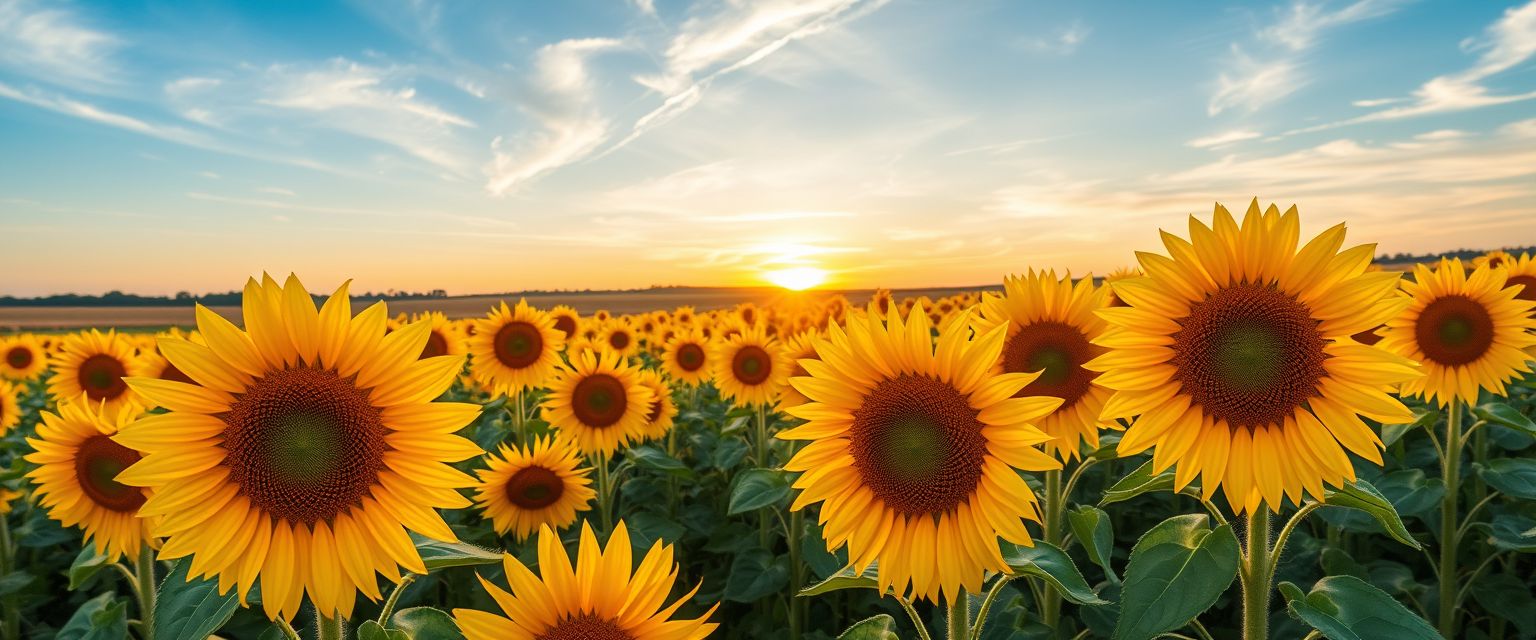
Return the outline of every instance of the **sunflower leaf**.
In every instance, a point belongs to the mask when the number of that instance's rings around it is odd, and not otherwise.
[[[1510,497],[1526,500],[1536,500],[1536,459],[1522,458],[1497,458],[1488,461],[1486,464],[1474,465],[1477,475],[1489,485]]]
[[[357,640],[413,640],[407,632],[397,629],[386,629],[373,620],[364,621],[357,629],[356,634]]]
[[[773,469],[755,468],[743,472],[736,476],[730,495],[728,515],[736,515],[775,505],[787,498],[790,494],[790,485],[783,471]]]
[[[896,630],[895,620],[888,614],[879,614],[854,624],[837,636],[837,640],[899,640]]]
[[[68,589],[72,591],[76,590],[83,586],[102,570],[106,568],[112,564],[108,556],[99,552],[94,544],[87,544],[76,557],[69,569],[68,574],[69,581]]]
[[[502,556],[500,552],[464,543],[451,543],[434,540],[411,532],[411,537],[426,568],[429,572],[446,567],[469,566],[500,563]]]
[[[839,590],[860,588],[879,589],[877,578],[878,572],[876,563],[872,563],[861,573],[855,573],[852,567],[847,567],[819,583],[805,588],[798,592],[797,596],[803,597],[819,595]]]
[[[1528,434],[1536,435],[1536,422],[1516,409],[1504,403],[1498,402],[1491,402],[1473,408],[1473,413],[1478,418],[1496,424],[1522,431]]]
[[[1149,460],[1144,464],[1127,474],[1113,485],[1105,490],[1099,505],[1101,507],[1127,500],[1148,492],[1172,491],[1174,486],[1174,471],[1166,470],[1161,473],[1153,473],[1153,461]]]
[[[1359,479],[1339,488],[1326,490],[1323,502],[1326,507],[1336,507],[1354,509],[1364,512],[1376,520],[1391,537],[1415,549],[1422,547],[1406,528],[1396,508],[1383,494],[1367,481]]]
[[[1229,525],[1224,524],[1213,530],[1208,527],[1208,516],[1200,513],[1172,517],[1152,528],[1133,547],[1126,569],[1121,601],[1122,610],[1114,634],[1115,640],[1148,640],[1160,634],[1181,627],[1213,605],[1236,577],[1240,560],[1238,543]]]
[[[736,602],[752,602],[779,592],[789,583],[789,568],[785,559],[776,557],[769,551],[760,547],[751,549],[736,556],[731,564],[724,593],[724,599]]]
[[[1068,555],[1059,548],[1043,541],[1036,540],[1033,546],[1024,546],[1005,543],[1002,549],[1003,558],[1015,576],[1028,576],[1041,578],[1052,585],[1066,599],[1076,604],[1091,605],[1107,604],[1090,587]]]
[[[239,604],[235,589],[220,595],[217,580],[188,577],[190,559],[178,560],[161,585],[155,606],[156,640],[202,640],[219,630],[233,615]]]
[[[1393,638],[1397,640],[1435,640],[1441,637],[1434,628],[1385,592],[1354,576],[1329,576],[1317,582],[1310,593],[1303,596],[1300,589],[1291,583],[1282,583],[1280,590],[1288,602],[1287,609],[1293,617],[1312,627],[1331,640],[1364,640],[1372,638]]]
[[[1067,512],[1068,522],[1076,539],[1084,548],[1090,560],[1102,568],[1113,583],[1119,581],[1111,562],[1113,551],[1114,538],[1112,524],[1107,513],[1101,509],[1090,505],[1080,505]]]
[[[682,479],[692,479],[696,474],[681,461],[669,455],[657,447],[649,445],[643,445],[629,449],[626,456],[629,460],[634,461],[637,466],[669,474]]]
[[[123,640],[128,637],[127,608],[127,600],[117,600],[114,593],[104,593],[82,604],[54,637],[58,640]]]
[[[391,618],[391,626],[405,632],[413,640],[463,640],[464,636],[449,614],[439,609],[424,606],[404,609],[396,612]]]

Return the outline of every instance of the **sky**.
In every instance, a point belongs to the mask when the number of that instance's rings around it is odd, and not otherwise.
[[[908,0],[629,0],[556,2],[415,0],[225,2],[0,0],[0,278],[0,294],[227,292],[253,274],[295,272],[316,290],[353,278],[355,290],[446,290],[454,294],[532,289],[762,284],[782,272],[828,274],[827,287],[984,285],[1032,267],[1098,273],[1133,264],[1135,250],[1159,250],[1158,228],[1184,234],[1190,213],[1208,217],[1216,201],[1240,210],[1253,198],[1299,208],[1308,234],[1347,220],[1350,244],[1377,242],[1379,253],[1536,245],[1536,2],[1437,0],[1101,3]]]

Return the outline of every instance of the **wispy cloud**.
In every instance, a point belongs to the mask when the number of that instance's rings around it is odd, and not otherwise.
[[[1075,21],[1067,25],[1056,28],[1049,36],[1039,36],[1025,37],[1017,40],[1017,45],[1024,50],[1039,53],[1063,56],[1073,54],[1078,48],[1091,34],[1092,30],[1080,21]]]
[[[1227,131],[1190,140],[1186,145],[1195,148],[1220,148],[1234,143],[1263,137],[1261,132],[1240,129]]]
[[[21,89],[0,82],[0,97],[97,123],[154,137],[195,146],[208,144],[201,135],[181,127],[152,123],[135,117],[112,111],[64,95],[35,88]]]
[[[41,6],[31,0],[0,0],[0,66],[42,81],[78,88],[98,87],[114,83],[116,68],[110,56],[123,44],[118,37],[86,25],[72,10],[58,6]]]

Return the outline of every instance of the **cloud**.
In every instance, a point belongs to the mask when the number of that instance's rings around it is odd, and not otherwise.
[[[645,15],[655,17],[657,13],[654,3],[654,0],[630,0],[630,3],[635,6],[638,11]]]
[[[154,124],[134,117],[104,109],[69,97],[32,88],[22,90],[0,82],[0,98],[9,99],[97,123],[171,141],[197,146],[207,144],[198,134],[177,126]]]
[[[1249,130],[1232,130],[1190,140],[1185,145],[1196,148],[1220,148],[1238,142],[1263,137],[1261,133]]]
[[[1335,11],[1326,10],[1323,3],[1294,2],[1280,21],[1260,31],[1258,35],[1262,39],[1278,43],[1293,51],[1302,51],[1311,46],[1321,33],[1329,29],[1389,14],[1404,4],[1403,0],[1359,0]]]
[[[1251,112],[1291,94],[1305,84],[1305,79],[1299,74],[1297,64],[1291,60],[1258,61],[1245,53],[1239,46],[1234,44],[1231,49],[1231,69],[1220,74],[1217,80],[1217,89],[1208,103],[1207,115],[1215,116],[1229,109],[1242,107]]]
[[[298,195],[293,191],[285,188],[277,187],[262,187],[257,191],[264,193],[289,197],[294,197]]]
[[[1091,33],[1091,29],[1079,22],[1075,21],[1068,25],[1056,28],[1049,37],[1029,37],[1018,40],[1018,46],[1028,51],[1047,54],[1065,56],[1074,53]]]
[[[956,157],[978,153],[982,153],[995,156],[1010,153],[1026,147],[1072,137],[1068,135],[1058,135],[1045,137],[1027,138],[1000,143],[965,148],[947,152],[943,156],[948,157]]]
[[[1378,99],[1368,99],[1356,100],[1351,102],[1352,106],[1364,108],[1369,108],[1391,104],[1406,102],[1407,98],[1382,98]]]
[[[84,26],[71,11],[61,8],[40,8],[29,0],[0,0],[0,66],[42,81],[78,89],[96,88],[115,83],[116,69],[110,57],[123,44],[116,36]]]
[[[217,180],[223,177],[219,174],[212,171],[208,171],[201,171],[198,175],[205,178],[210,179]]]

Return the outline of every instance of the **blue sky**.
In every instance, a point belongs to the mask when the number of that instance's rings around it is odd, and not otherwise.
[[[458,293],[553,287],[600,288],[672,284],[755,284],[773,270],[807,266],[829,270],[835,286],[910,286],[985,283],[1032,266],[1101,272],[1132,263],[1134,250],[1157,249],[1157,228],[1181,231],[1190,212],[1207,216],[1214,201],[1242,208],[1251,197],[1299,206],[1311,231],[1347,219],[1354,242],[1376,242],[1389,253],[1536,243],[1536,2],[1413,1],[1072,3],[881,0],[522,2],[59,2],[0,0],[0,227],[10,246],[0,257],[0,293],[227,291],[261,270],[298,273],[318,289],[352,276],[360,289],[446,289]]]

